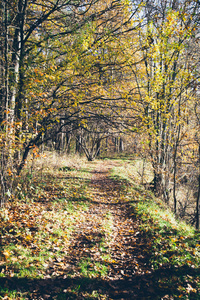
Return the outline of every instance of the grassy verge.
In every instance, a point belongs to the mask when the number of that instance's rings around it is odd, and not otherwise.
[[[91,175],[88,173],[79,171],[76,160],[73,168],[69,165],[69,161],[55,162],[55,160],[51,160],[51,164],[47,164],[48,168],[38,164],[32,173],[28,168],[18,179],[15,197],[7,204],[6,208],[2,208],[0,212],[0,232],[1,236],[0,245],[0,278],[6,278],[0,288],[0,300],[9,297],[12,299],[24,299],[22,293],[13,290],[9,292],[9,279],[21,278],[38,279],[47,278],[50,274],[57,277],[64,269],[64,260],[70,244],[70,239],[75,226],[83,216],[83,211],[87,211],[89,207],[88,198],[86,187]],[[61,168],[69,166],[71,170]]]
[[[107,265],[110,259],[107,245],[110,239],[112,223],[112,215],[108,214],[102,217],[98,224],[89,231],[87,225],[90,220],[90,208],[93,203],[88,184],[92,176],[91,171],[96,167],[95,163],[88,163],[83,159],[76,157],[67,158],[47,155],[45,158],[40,158],[32,169],[32,161],[16,183],[16,193],[6,207],[0,210],[0,299],[45,299],[49,297],[53,299],[76,299],[80,296],[89,299],[99,298],[98,283],[96,290],[91,282],[99,278],[104,278],[108,272]],[[80,235],[76,232],[85,224],[85,230]],[[87,285],[91,286],[90,290],[86,290]],[[93,257],[91,253],[99,255]],[[100,299],[104,299],[103,294]],[[59,283],[56,281],[60,278]]]
[[[121,182],[124,187],[124,193],[133,210],[132,213],[139,220],[141,233],[146,240],[146,250],[149,256],[149,263],[158,281],[158,287],[161,289],[167,289],[172,299],[199,299],[200,291],[200,232],[198,232],[192,227],[181,221],[177,220],[171,211],[167,209],[164,203],[155,197],[151,192],[144,190],[144,188],[134,184],[132,177],[129,176],[129,172],[134,173],[135,166],[133,166],[133,172],[131,172],[130,165],[128,173],[126,166],[122,166],[113,168],[111,174],[112,178]]]
[[[199,241],[200,235],[191,227],[175,219],[172,213],[166,209],[162,202],[139,185],[140,177],[137,178],[137,170],[134,161],[125,160],[118,160],[110,175],[117,183],[110,186],[115,188],[114,193],[116,203],[109,203],[112,197],[107,194],[108,200],[107,204],[111,204],[113,210],[104,207],[96,198],[105,188],[95,190],[95,185],[89,185],[92,170],[97,167],[98,162],[87,162],[78,158],[51,157],[47,156],[45,163],[41,159],[34,169],[27,168],[16,184],[16,193],[11,202],[5,208],[0,211],[0,299],[112,299],[117,287],[109,284],[109,277],[115,269],[117,275],[124,274],[126,262],[121,263],[121,254],[126,255],[127,245],[131,246],[130,255],[135,251],[136,268],[140,263],[145,274],[139,272],[131,278],[141,281],[144,276],[142,283],[146,283],[148,288],[147,295],[153,287],[152,295],[166,295],[165,299],[199,299],[200,287],[199,277],[200,249]],[[128,232],[125,248],[117,249],[112,245],[115,223],[115,212],[120,213],[120,203],[127,208],[127,219],[133,219],[139,226],[134,227],[136,232]],[[118,237],[118,245],[121,245],[121,239],[127,235],[123,230],[123,234]],[[123,223],[118,222],[119,227],[123,229]],[[151,296],[147,299],[162,299]],[[92,188],[98,193],[92,194]],[[141,265],[144,260],[146,265]],[[132,287],[137,289],[137,284]],[[132,241],[130,234],[134,236]],[[121,287],[119,282],[119,292]]]

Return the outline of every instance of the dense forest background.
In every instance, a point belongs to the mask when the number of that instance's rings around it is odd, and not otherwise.
[[[140,158],[145,169],[145,164],[150,163],[154,179],[146,183],[141,173],[141,182],[171,206],[175,214],[185,218],[199,229],[200,207],[200,83],[199,37],[200,5],[199,0],[159,0],[155,1],[111,0],[2,0],[0,4],[0,116],[0,146],[1,206],[14,197],[17,186],[17,181],[29,157],[34,157],[46,150],[58,151],[62,153],[84,153],[90,161],[101,154],[113,156],[115,152]]]

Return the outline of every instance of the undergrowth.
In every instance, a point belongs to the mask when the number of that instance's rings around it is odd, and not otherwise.
[[[147,250],[149,254],[149,263],[155,272],[165,272],[166,274],[163,279],[158,279],[158,285],[162,288],[167,286],[173,298],[171,299],[199,299],[200,291],[200,232],[195,230],[195,228],[187,224],[183,221],[177,219],[161,200],[155,197],[152,192],[145,190],[143,186],[136,185],[132,178],[128,174],[127,170],[122,166],[120,168],[116,167],[112,169],[111,176],[112,179],[120,182],[125,187],[124,191],[127,195],[128,201],[132,208],[132,215],[138,219],[139,219],[141,235],[145,237],[146,240]]]

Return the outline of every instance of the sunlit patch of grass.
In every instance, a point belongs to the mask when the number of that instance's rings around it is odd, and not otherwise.
[[[46,169],[51,172],[52,172],[56,170],[61,169],[65,171],[65,169],[71,170],[71,171],[76,169],[77,170],[86,166],[87,166],[87,159],[78,155],[68,155],[64,154],[62,155],[58,153],[55,151],[46,151],[44,154],[40,155],[40,157],[35,160],[35,168],[39,170],[40,169]],[[31,160],[28,165],[31,166]]]
[[[8,288],[4,287],[0,287],[0,299],[5,300],[3,299],[12,300],[26,300],[27,298],[28,297],[22,295],[24,294],[20,292],[19,291],[15,290],[10,291]]]
[[[53,201],[54,198],[62,198],[66,197],[71,194],[71,189],[73,188],[77,190],[81,197],[85,188],[84,185],[87,185],[88,181],[91,177],[91,171],[95,168],[96,162],[88,163],[86,159],[82,157],[74,155],[73,156],[67,155],[60,155],[55,152],[46,152],[38,158],[33,161],[30,155],[30,161],[28,161],[26,167],[21,174],[17,179],[15,183],[15,198],[28,202],[33,202],[34,200],[47,201]]]
[[[118,160],[119,164],[119,166],[117,166],[113,167],[112,172],[111,171],[112,176],[118,176],[118,178],[120,173],[120,178],[132,183],[136,183],[138,184],[151,182],[153,179],[153,171],[152,167],[150,163],[144,160],[140,159],[128,160],[130,159],[125,159],[121,160]]]
[[[112,237],[114,222],[114,218],[111,212],[107,212],[103,219],[102,220],[101,230],[105,233],[106,237],[107,241],[108,240],[109,242]]]
[[[31,250],[21,246],[19,247],[14,246],[16,245],[9,245],[4,249],[4,253],[6,252],[8,256],[7,256],[5,261],[3,265],[1,267],[1,277],[12,276],[10,277],[17,276],[18,278],[23,277],[32,277],[39,278],[37,270],[37,263],[42,264],[43,261],[37,257],[37,258],[33,257],[32,254]]]
[[[97,262],[90,260],[92,259],[88,257],[88,258],[83,259],[80,261],[78,266],[80,271],[80,274],[85,277],[92,278],[104,277],[106,276],[108,272],[108,268],[105,264],[104,262]]]
[[[155,199],[155,201],[142,201],[138,202],[133,205],[134,211],[140,220],[140,230],[147,236],[151,239],[152,247],[152,253],[151,262],[154,268],[158,268],[163,265],[168,265],[178,267],[185,265],[192,266],[198,266],[200,262],[200,252],[197,246],[200,236],[193,227],[188,225],[182,221],[178,221],[173,214],[173,213],[167,210],[157,203]]]
[[[137,204],[136,209],[137,213],[141,215],[141,219],[142,218],[146,219],[146,215],[147,215],[153,219],[157,224],[159,224],[160,229],[162,230],[162,228],[166,229],[168,227],[173,228],[181,232],[183,231],[183,234],[190,234],[194,235],[195,233],[195,229],[191,226],[187,224],[183,221],[177,220],[173,213],[168,209],[166,207],[162,202],[154,197],[150,200],[145,199]]]

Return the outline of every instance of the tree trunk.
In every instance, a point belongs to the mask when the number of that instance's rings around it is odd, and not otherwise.
[[[200,227],[200,175],[199,173],[198,184],[198,194],[196,202],[196,229],[199,229]]]
[[[70,153],[71,149],[71,144],[70,146],[71,141],[71,137],[72,137],[71,133],[67,133],[66,136],[66,150],[68,154]]]
[[[4,33],[3,36],[4,42],[2,42],[2,49],[4,49],[4,51],[2,51],[2,57],[4,58],[1,63],[2,67],[3,65],[2,72],[2,84],[1,93],[0,98],[1,96],[1,117],[0,124],[5,118],[7,122],[8,112],[8,108],[9,82],[9,60],[8,55],[9,57],[8,37],[8,12],[7,1],[4,1],[3,4],[2,8],[4,13],[4,19],[2,22],[2,28],[4,29]],[[8,132],[8,130],[6,129],[6,132]],[[7,128],[7,124],[6,123],[6,127]]]
[[[76,147],[75,152],[80,154],[81,152],[81,137],[82,136],[78,135],[76,137]]]
[[[98,140],[96,146],[96,156],[98,157],[100,154],[101,140]]]
[[[160,173],[156,173],[154,170],[153,188],[153,189],[157,196],[161,196],[162,194],[162,175]]]
[[[200,143],[199,146],[198,152],[199,160],[199,169],[198,184],[198,193],[196,203],[196,229],[199,229],[200,227]]]
[[[123,140],[120,136],[119,145],[119,151],[122,152],[124,151],[124,145]]]

